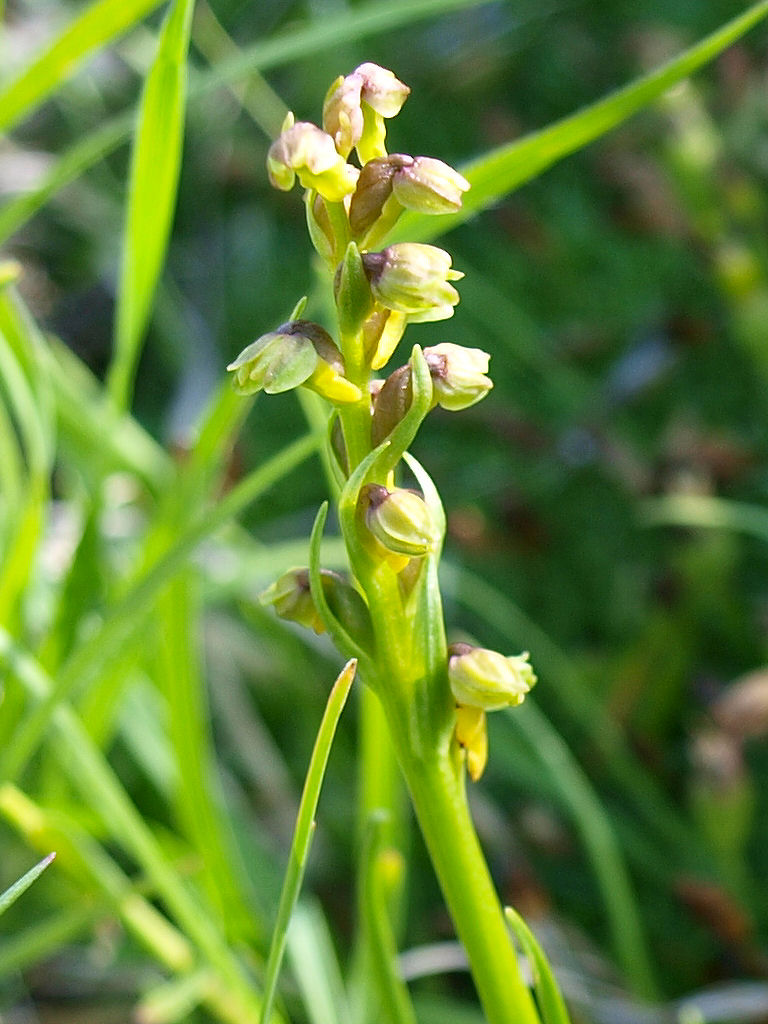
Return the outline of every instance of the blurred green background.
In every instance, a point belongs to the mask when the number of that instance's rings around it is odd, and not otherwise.
[[[620,837],[636,886],[662,1001],[717,983],[768,979],[768,513],[762,513],[768,486],[768,139],[766,30],[763,25],[658,103],[441,240],[466,276],[453,320],[411,328],[407,344],[450,341],[490,351],[494,389],[484,403],[460,414],[432,413],[414,450],[441,490],[450,521],[444,580],[450,628],[506,650],[529,648],[541,676],[535,701],[579,760]],[[734,2],[568,2],[519,0],[445,13],[316,52],[247,82],[239,97],[222,88],[190,101],[178,206],[168,258],[137,380],[134,415],[180,459],[204,402],[242,346],[279,323],[316,284],[299,196],[270,190],[264,169],[269,127],[280,126],[280,100],[301,119],[317,120],[328,83],[366,59],[390,67],[413,91],[388,135],[389,150],[436,156],[457,166],[501,143],[546,125],[652,68],[740,11]],[[270,909],[293,804],[335,663],[328,646],[287,631],[254,603],[274,567],[256,560],[213,570],[206,591],[205,644],[221,771],[244,798],[241,827],[265,847],[274,887],[257,886]],[[558,787],[541,767],[531,741],[506,719],[493,723],[490,768],[476,795],[479,825],[504,895],[553,935],[553,962],[597,991],[590,1019],[634,1023],[643,1013],[601,974],[611,959],[603,903]],[[58,194],[4,245],[23,268],[20,290],[37,319],[102,376],[109,361],[128,151],[123,147]],[[0,145],[0,199],[34,185],[55,154],[136,100],[157,20],[153,19],[94,60]],[[113,961],[90,991],[82,947],[44,971],[0,981],[0,1021],[112,1020],[103,1007],[85,1016],[83,1000],[132,991],[143,968],[137,953],[125,953],[126,978]],[[310,879],[335,927],[342,956],[350,937],[348,879],[354,793],[354,720],[348,715],[329,769]],[[351,0],[251,3],[201,0],[193,27],[192,83],[211,58],[360,6]],[[302,466],[250,511],[247,525],[258,545],[275,546],[306,537],[326,487],[321,474]],[[293,394],[257,402],[231,458],[233,480],[304,432],[302,409]],[[7,0],[0,57],[9,77],[80,4]],[[406,945],[450,933],[424,857],[416,844]],[[140,807],[163,820],[152,785],[122,752],[119,739],[112,753]],[[8,830],[2,884],[26,862]],[[238,735],[238,720],[252,704],[264,733]],[[47,900],[45,879],[29,895],[24,914]],[[721,526],[670,522],[682,510]],[[614,726],[627,736],[620,755],[610,745]],[[737,1019],[726,996],[719,1020]],[[467,994],[459,977],[448,991]]]

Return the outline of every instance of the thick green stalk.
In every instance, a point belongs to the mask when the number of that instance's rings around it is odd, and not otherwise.
[[[465,788],[463,766],[447,744],[430,758],[414,757],[409,745],[402,743],[402,730],[393,737],[423,836],[459,937],[466,951],[477,990],[489,1024],[539,1024],[539,1018],[531,996],[521,976],[517,959],[497,895],[469,813]]]

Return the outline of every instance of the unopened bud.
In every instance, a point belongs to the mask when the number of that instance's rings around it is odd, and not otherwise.
[[[470,407],[481,400],[493,386],[493,382],[486,375],[490,356],[480,349],[464,347],[450,343],[444,343],[424,350],[424,356],[432,376],[434,398],[441,407],[451,411],[456,411]]]
[[[280,618],[297,623],[313,630],[318,634],[324,632],[325,628],[312,598],[310,589],[309,570],[305,568],[296,568],[285,572],[258,597],[262,605],[272,605]]]
[[[444,162],[430,157],[414,157],[411,162],[403,165],[392,178],[393,193],[397,199],[405,208],[428,214],[445,214],[455,212],[462,207],[462,194],[470,188],[469,182],[460,174]]]
[[[486,765],[488,756],[488,743],[486,713],[482,708],[458,704],[456,708],[456,716],[455,735],[457,741],[464,751],[466,759],[467,768],[473,781],[477,781],[482,775]]]
[[[308,122],[292,123],[292,115],[288,116],[284,130],[268,151],[267,166],[270,181],[274,187],[287,192],[293,186],[296,175],[304,188],[316,190],[322,197],[330,201],[339,202],[354,190],[359,172],[338,153],[331,137],[316,126]]]
[[[325,99],[323,110],[323,126],[333,139],[337,150],[345,159],[355,147],[363,164],[374,158],[385,154],[385,132],[384,119],[395,116],[400,110],[410,91],[393,73],[372,63],[364,63],[348,76],[338,78],[332,85]]]
[[[373,447],[377,447],[394,429],[401,421],[410,408],[412,401],[412,372],[410,364],[406,364],[394,371],[379,388],[374,398],[371,430]]]
[[[390,491],[380,485],[368,484],[361,491],[360,499],[364,514],[365,524],[379,543],[389,551],[410,557],[421,557],[434,550],[440,541],[440,536],[424,499],[412,491],[400,488]]]
[[[460,642],[449,647],[449,681],[453,695],[459,704],[489,711],[520,704],[537,680],[530,663],[528,653],[506,657],[497,652]]]
[[[371,238],[383,238],[395,223],[403,209],[429,214],[443,214],[457,211],[462,206],[462,193],[469,188],[469,183],[455,170],[441,161],[427,157],[414,157],[403,154],[391,154],[368,161],[363,168],[350,202],[349,217],[351,230],[356,238],[364,238],[375,225],[375,230],[365,242],[369,247]]]
[[[304,320],[293,320],[264,335],[248,346],[226,369],[235,373],[235,388],[241,394],[248,395],[263,390],[269,394],[281,393],[302,385],[306,386],[334,402],[345,403],[358,401],[361,396],[359,389],[344,377],[344,362],[339,350],[328,333],[320,325]]]
[[[362,258],[377,302],[388,308],[406,313],[410,322],[429,322],[448,318],[453,315],[453,307],[459,302],[459,295],[449,282],[463,277],[462,273],[451,268],[451,257],[447,252],[434,246],[420,243],[397,243],[377,253],[364,253]]]
[[[279,617],[289,621],[294,621],[321,634],[325,628],[311,594],[309,570],[305,568],[295,568],[286,572],[260,595],[262,605],[272,605]],[[353,585],[339,573],[323,569],[320,573],[323,593],[331,612],[352,638],[366,650],[371,651],[373,647],[373,633],[370,615],[365,601]]]

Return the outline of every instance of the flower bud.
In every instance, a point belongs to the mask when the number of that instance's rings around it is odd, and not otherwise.
[[[427,157],[416,157],[399,169],[392,179],[393,194],[403,207],[427,214],[445,214],[455,212],[462,207],[462,193],[469,189],[469,183],[462,175],[440,160]]]
[[[324,632],[325,628],[312,598],[309,579],[309,570],[305,568],[296,568],[285,572],[258,597],[262,605],[272,605],[280,618],[298,623],[313,630],[318,634]]]
[[[408,411],[412,402],[412,372],[410,364],[406,364],[393,372],[380,387],[374,397],[371,430],[373,447],[377,447],[392,432]]]
[[[389,551],[410,557],[421,557],[433,550],[440,542],[439,532],[422,497],[413,491],[398,488],[391,492],[381,485],[368,484],[361,491],[360,500],[366,526],[379,543]]]
[[[490,356],[480,349],[464,347],[450,343],[443,343],[424,350],[424,355],[432,377],[434,398],[439,406],[451,411],[456,411],[470,407],[481,400],[493,386],[493,382],[484,374],[487,372]]]
[[[267,167],[270,181],[273,186],[284,191],[290,190],[297,175],[303,188],[316,190],[322,197],[330,201],[339,202],[354,190],[359,172],[339,155],[331,137],[316,126],[308,122],[293,123],[292,115],[288,115],[283,132],[268,150]]]
[[[364,63],[348,76],[338,78],[331,86],[325,100],[323,110],[323,127],[332,137],[338,151],[345,159],[355,147],[363,164],[376,157],[384,155],[385,128],[383,119],[395,116],[401,108],[410,91],[393,73],[372,63]]]
[[[453,695],[459,704],[489,711],[520,704],[526,694],[536,682],[536,677],[529,662],[529,654],[525,652],[518,656],[505,657],[497,652],[463,643],[449,647],[449,681]]]
[[[486,713],[482,708],[458,704],[456,708],[456,717],[455,734],[456,740],[465,752],[467,768],[473,781],[477,781],[482,775],[487,762],[488,752],[488,743]]]
[[[466,179],[442,161],[426,157],[413,157],[403,154],[391,154],[371,160],[363,167],[350,203],[349,216],[351,229],[355,237],[363,239],[376,224],[376,231],[370,238],[383,238],[395,223],[404,208],[428,214],[443,214],[457,211],[462,206],[462,193],[470,187]]]
[[[385,307],[406,313],[410,322],[426,322],[450,318],[453,314],[453,307],[459,302],[459,295],[449,282],[464,277],[461,272],[451,269],[451,257],[447,252],[434,246],[420,243],[397,243],[377,253],[364,253],[362,257],[375,299]]]
[[[312,597],[308,568],[294,568],[286,572],[260,595],[262,605],[272,605],[279,617],[313,629],[318,635],[326,630]],[[351,637],[365,649],[373,650],[373,633],[370,614],[363,598],[351,583],[338,573],[324,569],[320,571],[323,593],[332,613]]]
[[[248,395],[263,390],[269,394],[281,393],[302,385],[306,386],[332,401],[340,403],[354,402],[360,399],[361,393],[358,388],[344,377],[344,363],[340,352],[330,336],[320,325],[304,320],[293,320],[264,335],[248,346],[226,369],[235,373],[235,388],[241,394]]]

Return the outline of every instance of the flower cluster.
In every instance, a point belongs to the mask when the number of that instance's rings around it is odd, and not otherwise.
[[[337,339],[324,327],[303,317],[306,300],[301,300],[287,322],[250,343],[230,365],[238,393],[279,393],[304,386],[330,402],[329,447],[340,485],[352,490],[346,538],[348,550],[362,553],[362,572],[350,554],[354,574],[348,580],[331,573],[312,576],[307,569],[290,570],[262,595],[282,617],[322,632],[328,613],[359,651],[373,651],[377,597],[365,589],[366,565],[393,573],[404,607],[428,563],[434,564],[443,541],[444,519],[438,498],[397,486],[393,469],[428,411],[437,406],[454,413],[479,402],[493,386],[488,374],[489,355],[478,349],[443,342],[413,353],[410,361],[380,380],[371,377],[388,363],[409,324],[441,321],[451,317],[460,297],[454,285],[463,276],[444,249],[415,242],[384,243],[404,210],[430,215],[457,213],[469,184],[460,173],[436,158],[386,152],[387,121],[399,113],[410,91],[392,72],[367,62],[333,82],[324,100],[321,126],[289,115],[266,157],[271,185],[286,192],[298,181],[303,189],[310,240],[331,274],[338,325]],[[459,645],[448,653],[447,673],[456,706],[455,740],[464,752],[470,776],[479,778],[487,757],[486,711],[519,703],[536,680],[525,655],[510,659],[491,651]],[[377,475],[372,460],[396,440],[399,446],[392,462]]]

